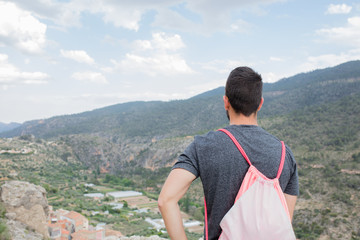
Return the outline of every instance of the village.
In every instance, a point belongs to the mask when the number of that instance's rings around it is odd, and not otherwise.
[[[145,192],[132,191],[132,187],[113,187],[113,184],[106,183],[108,172],[103,168],[98,169],[100,174],[105,175],[104,179],[95,179],[93,171],[81,169],[76,170],[73,158],[68,157],[63,159],[57,148],[66,146],[52,142],[43,142],[44,146],[31,137],[31,141],[8,139],[1,140],[0,155],[2,159],[0,179],[6,181],[20,177],[32,179],[34,183],[40,184],[46,189],[49,206],[49,212],[47,222],[47,228],[50,239],[59,240],[71,239],[86,240],[115,240],[125,236],[154,234],[166,237],[167,233],[157,205],[156,196],[147,197]],[[182,212],[185,228],[188,232],[199,235],[203,235],[203,223],[194,219],[193,214]],[[44,170],[28,175],[24,174],[24,169],[44,169],[41,164],[46,164],[46,173]],[[51,171],[52,167],[62,171],[65,175]],[[45,177],[48,183],[40,183],[39,177]],[[72,171],[68,171],[67,164],[72,164]],[[89,183],[85,180],[92,182],[99,180],[97,184]],[[11,163],[13,168],[6,167]],[[49,156],[48,152],[56,153]],[[79,174],[75,180],[74,174]],[[78,181],[79,176],[82,181]],[[34,156],[37,160],[33,161]]]
[[[50,239],[57,240],[116,240],[126,235],[118,231],[114,230],[105,223],[100,222],[95,226],[89,224],[88,218],[78,212],[61,209],[54,210],[53,207],[50,207],[48,226]],[[156,201],[145,196],[141,192],[131,191],[114,191],[116,192],[100,193],[102,192],[84,194],[85,197],[92,201],[99,201],[107,197],[115,200],[105,203],[111,207],[111,209],[120,209],[127,207],[133,210],[128,212],[129,217],[137,213],[152,213],[159,214]],[[182,212],[183,216],[185,229],[190,232],[203,233],[203,226],[201,222],[192,219],[186,214]],[[148,217],[147,216],[144,220],[153,227],[150,227],[158,232],[166,233],[164,223],[161,217],[155,219]],[[105,211],[101,212],[97,211],[88,212],[82,211],[93,216],[99,214],[106,215],[110,215],[109,211]],[[96,186],[92,184],[86,184],[87,187],[96,188]]]

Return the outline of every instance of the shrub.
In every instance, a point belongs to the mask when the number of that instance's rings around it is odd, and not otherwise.
[[[11,237],[8,231],[6,224],[1,220],[0,221],[0,240],[11,240]]]

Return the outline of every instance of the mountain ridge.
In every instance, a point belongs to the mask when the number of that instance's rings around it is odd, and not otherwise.
[[[0,122],[0,133],[3,132],[9,131],[18,127],[22,125],[19,123],[14,122],[8,123],[4,123]]]
[[[214,89],[184,100],[175,100],[166,102],[160,101],[152,101],[148,102],[140,101],[117,104],[76,114],[52,117],[47,119],[29,121],[14,129],[6,132],[0,133],[0,137],[11,137],[28,134],[43,138],[49,138],[73,134],[86,134],[106,132],[124,137],[145,136],[160,136],[167,137],[181,135],[189,135],[223,126],[228,122],[223,108],[222,97],[224,93],[224,86]],[[285,78],[273,84],[264,84],[263,94],[265,101],[263,108],[258,114],[262,117],[275,116],[300,109],[304,107],[338,100],[344,96],[358,93],[360,88],[360,61],[352,61],[330,68],[321,69],[306,73],[301,73],[289,78]]]
[[[310,83],[313,79],[317,79],[317,81],[323,81],[336,80],[342,78],[350,78],[355,75],[360,77],[360,71],[359,64],[360,60],[354,60],[356,61],[351,61],[340,64],[333,67],[329,67],[322,69],[317,69],[309,72],[297,74],[291,77],[283,78],[273,84],[267,84],[266,88],[269,90],[275,90],[280,91],[300,86],[301,85]]]

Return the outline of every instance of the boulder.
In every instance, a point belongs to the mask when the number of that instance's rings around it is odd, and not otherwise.
[[[2,201],[7,213],[6,216],[11,220],[20,222],[24,224],[32,229],[36,232],[42,234],[45,239],[49,237],[47,226],[47,219],[49,208],[48,203],[46,197],[46,191],[43,187],[32,184],[27,182],[19,181],[9,181],[1,186],[0,193],[0,201]]]

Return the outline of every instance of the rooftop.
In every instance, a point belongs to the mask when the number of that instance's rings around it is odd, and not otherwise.
[[[142,193],[141,192],[131,191],[119,191],[117,192],[112,192],[106,193],[109,195],[115,198],[123,198],[127,197],[142,196]]]

